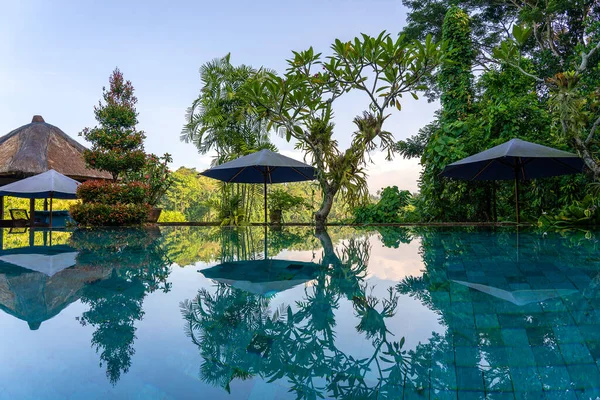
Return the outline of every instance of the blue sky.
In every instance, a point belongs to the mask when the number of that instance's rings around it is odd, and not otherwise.
[[[283,71],[291,50],[302,50],[311,46],[326,54],[334,39],[349,40],[361,33],[375,35],[384,30],[396,35],[405,23],[406,11],[399,0],[339,1],[230,1],[226,2],[186,1],[25,1],[2,0],[3,11],[0,18],[0,134],[5,134],[17,127],[30,122],[33,114],[41,114],[47,122],[57,126],[78,140],[77,134],[86,126],[94,126],[93,108],[97,103],[112,71],[117,65],[136,88],[140,126],[147,134],[146,150],[156,153],[170,152],[174,158],[174,168],[182,165],[203,169],[209,166],[210,155],[200,156],[192,145],[180,142],[179,137],[186,109],[197,95],[200,88],[198,69],[203,63],[231,52],[233,64],[242,63]],[[415,191],[419,168],[415,160],[406,161],[398,157],[390,163],[377,154],[370,169],[370,189],[374,191],[388,184],[394,184]],[[399,139],[412,135],[431,119],[437,104],[405,99],[402,112],[393,111],[386,127]],[[342,147],[346,146],[353,128],[351,119],[369,105],[363,94],[355,93],[339,101],[336,107],[336,135]],[[276,138],[275,143],[282,152],[301,159],[301,154],[293,152],[293,145]]]

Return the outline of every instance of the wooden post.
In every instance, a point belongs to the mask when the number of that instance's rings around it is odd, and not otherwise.
[[[30,199],[30,226],[33,227],[34,225],[34,221],[35,203],[35,199],[31,198],[33,199]]]
[[[48,198],[45,198],[44,201],[44,211],[47,211],[48,209]]]
[[[4,196],[0,196],[0,220],[4,220]]]
[[[53,200],[53,196],[51,193],[50,200],[50,205],[49,224],[50,230],[52,227],[52,218]]]

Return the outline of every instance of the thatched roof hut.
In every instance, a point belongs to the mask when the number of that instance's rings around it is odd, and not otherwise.
[[[91,179],[111,179],[110,173],[87,168],[83,156],[85,147],[70,137],[57,127],[45,122],[41,116],[35,115],[31,123],[20,127],[0,138],[0,186],[5,184],[53,169],[80,182]]]
[[[12,316],[27,322],[31,330],[36,330],[40,327],[41,323],[54,317],[71,304],[80,298],[83,288],[87,285],[94,282],[107,279],[111,276],[112,268],[87,268],[75,267],[66,269],[50,277],[42,273],[28,270],[0,262],[0,310]]]

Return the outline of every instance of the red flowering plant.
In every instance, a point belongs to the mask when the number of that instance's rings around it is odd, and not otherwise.
[[[149,204],[125,204],[119,203],[115,204],[93,203],[80,203],[71,207],[70,212],[73,218],[81,226],[111,226],[134,225],[142,224],[146,219],[150,210]]]
[[[128,173],[126,179],[129,181],[135,181],[144,182],[148,187],[148,195],[146,202],[152,206],[156,206],[160,200],[173,183],[173,178],[167,164],[173,161],[170,154],[166,153],[161,157],[154,154],[148,154],[146,157],[145,163],[142,169]]]

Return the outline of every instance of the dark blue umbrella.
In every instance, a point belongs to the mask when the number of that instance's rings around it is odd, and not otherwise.
[[[518,183],[519,179],[523,180],[581,173],[584,168],[584,161],[575,154],[518,139],[513,139],[507,142],[453,163],[446,166],[442,172],[442,176],[466,180],[515,180],[515,195],[517,218],[519,224],[519,196]]]
[[[229,183],[264,183],[264,197],[265,225],[267,222],[267,184],[274,183],[294,182],[312,180],[316,179],[316,169],[309,165],[271,151],[265,149],[217,166],[203,172],[200,174],[209,177]]]
[[[224,283],[250,293],[256,294],[268,297],[276,293],[281,292],[316,278],[321,266],[315,263],[290,260],[274,259],[266,259],[264,260],[252,260],[232,262],[226,262],[207,269],[199,270],[204,276],[218,282]]]

